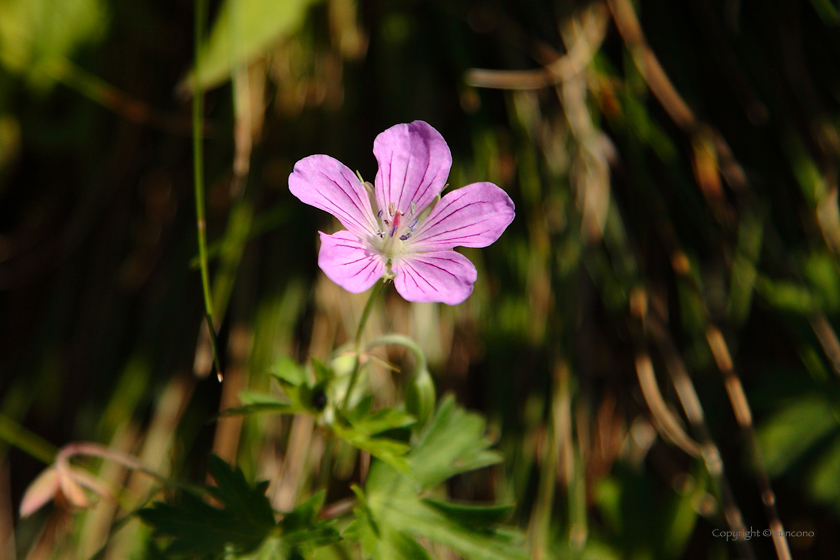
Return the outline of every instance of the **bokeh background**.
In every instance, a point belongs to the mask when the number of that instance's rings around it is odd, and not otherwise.
[[[455,480],[448,488],[453,497],[516,503],[509,523],[523,530],[531,558],[663,559],[786,558],[835,558],[840,547],[840,345],[834,326],[840,318],[840,216],[837,185],[840,160],[840,16],[833,0],[637,0],[578,2],[567,0],[231,0],[209,3],[198,80],[207,90],[204,111],[207,228],[212,289],[225,382],[212,376],[197,255],[191,117],[196,5],[190,0],[1,0],[0,22],[0,558],[143,558],[149,530],[108,501],[87,512],[69,513],[58,503],[23,521],[16,514],[23,492],[60,445],[90,439],[137,455],[152,468],[182,480],[202,480],[211,451],[239,464],[251,479],[267,479],[274,507],[289,510],[316,478],[324,438],[308,418],[233,418],[208,423],[243,388],[268,388],[268,368],[281,358],[325,357],[353,334],[364,300],[332,285],[317,269],[317,231],[338,229],[327,215],[303,205],[287,191],[293,162],[314,152],[332,155],[371,180],[376,172],[373,137],[394,124],[422,118],[440,131],[453,151],[452,188],[487,179],[504,188],[517,204],[517,220],[489,249],[464,251],[480,270],[474,295],[460,307],[408,304],[390,290],[370,323],[371,334],[392,330],[415,337],[427,353],[439,389],[487,416],[505,463]],[[147,500],[152,482],[108,464],[89,463],[118,488],[127,511]],[[762,536],[734,544],[714,535],[729,526],[804,532],[783,542]],[[370,373],[378,403],[394,403],[401,377],[383,368]],[[337,479],[358,478],[355,456],[335,462]]]

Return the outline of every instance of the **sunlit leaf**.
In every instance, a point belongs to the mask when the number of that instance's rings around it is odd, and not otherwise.
[[[303,409],[293,403],[289,402],[274,395],[248,390],[243,390],[239,395],[240,400],[244,406],[229,408],[220,413],[220,416],[246,415],[263,413],[290,414],[301,412]]]
[[[374,558],[387,558],[386,554],[392,552],[397,543],[405,543],[406,537],[427,539],[451,548],[466,558],[477,560],[514,560],[527,558],[520,538],[511,539],[510,535],[494,531],[493,524],[509,509],[493,505],[486,507],[477,506],[467,507],[462,504],[448,504],[441,501],[421,499],[412,480],[401,475],[384,463],[377,463],[372,466],[368,479],[367,487],[368,527],[361,537],[369,541],[375,540]],[[410,558],[415,556],[400,556]]]
[[[334,433],[349,444],[359,449],[366,451],[378,459],[390,465],[399,471],[407,474],[411,472],[405,455],[409,448],[407,444],[388,438],[378,438],[352,426],[343,426],[337,422],[333,427]]]
[[[5,0],[0,3],[0,62],[11,72],[25,74],[33,85],[41,87],[50,85],[65,62],[82,43],[95,41],[103,35],[107,25],[105,5],[102,0]]]
[[[369,472],[364,493],[356,488],[359,504],[356,509],[357,520],[343,533],[346,538],[360,542],[367,554],[374,558],[427,559],[429,554],[418,545],[418,539],[425,539],[447,546],[467,559],[484,560],[514,560],[527,558],[520,536],[497,532],[495,526],[511,512],[509,506],[467,504],[421,497],[423,490],[436,485],[454,475],[497,462],[499,456],[487,450],[491,442],[484,436],[484,421],[479,415],[467,412],[456,406],[453,398],[449,396],[443,399],[417,444],[408,455],[413,477],[405,476],[384,462],[374,462]]]
[[[233,69],[240,65],[246,65],[252,60],[263,53],[281,38],[297,31],[303,22],[308,8],[320,0],[226,0],[220,10],[207,40],[202,46],[199,54],[201,62],[199,83],[204,88],[210,88],[229,80]],[[190,77],[180,86],[188,92]]]
[[[288,357],[283,356],[277,360],[271,370],[270,374],[285,384],[296,386],[303,385],[306,381],[306,374],[304,368],[294,360]]]
[[[369,435],[374,435],[394,429],[406,427],[411,425],[415,422],[415,418],[411,415],[403,411],[390,408],[384,408],[374,412],[371,412],[373,397],[369,395],[361,400],[347,415],[348,422],[357,430]]]
[[[424,489],[435,486],[455,475],[500,462],[502,458],[497,452],[489,450],[491,443],[485,436],[485,420],[480,415],[468,412],[456,405],[453,397],[449,395],[441,400],[438,409],[408,457],[414,477]]]

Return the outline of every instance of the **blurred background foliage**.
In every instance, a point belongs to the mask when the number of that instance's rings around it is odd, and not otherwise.
[[[268,480],[271,505],[287,512],[311,494],[325,440],[309,418],[252,417],[207,423],[220,408],[236,407],[239,390],[268,388],[268,372],[279,360],[324,357],[353,334],[364,300],[332,285],[316,268],[317,232],[337,226],[288,194],[287,179],[295,160],[324,152],[374,178],[373,137],[394,123],[425,119],[441,132],[453,150],[452,186],[493,180],[515,199],[518,218],[495,246],[466,252],[480,270],[474,295],[460,307],[404,303],[392,290],[371,320],[369,336],[392,330],[416,338],[426,352],[438,387],[485,414],[505,463],[460,477],[448,490],[456,498],[516,503],[508,522],[524,530],[531,558],[787,558],[835,558],[840,546],[840,347],[834,326],[840,318],[838,171],[840,164],[840,16],[833,0],[574,1],[570,0],[232,0],[211,3],[198,78],[207,91],[204,128],[212,289],[225,382],[213,378],[196,256],[190,120],[194,6],[192,0],[0,0],[0,557],[12,558],[144,558],[149,529],[125,514],[148,500],[153,484],[114,465],[87,465],[122,491],[118,504],[104,501],[88,512],[70,513],[58,503],[23,521],[16,515],[23,491],[60,445],[91,439],[139,456],[148,467],[182,480],[204,478],[210,451],[239,464],[250,480]],[[728,542],[712,530],[781,528],[812,536]],[[401,379],[384,368],[369,373],[378,404],[394,403]],[[366,468],[350,448],[336,447],[336,478],[356,481]],[[347,558],[347,549],[321,548],[317,557]],[[349,498],[336,488],[327,495],[327,504]],[[395,351],[381,357],[400,364],[405,356]],[[453,553],[432,547],[432,555],[449,559]]]

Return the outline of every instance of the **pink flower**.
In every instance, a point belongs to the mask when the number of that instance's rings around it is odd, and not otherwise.
[[[331,235],[320,232],[321,244],[318,265],[330,279],[348,291],[358,293],[365,291],[381,278],[393,279],[397,292],[409,302],[441,302],[452,305],[463,302],[472,292],[477,275],[475,267],[467,258],[452,250],[456,246],[483,248],[495,242],[514,218],[514,204],[505,192],[495,185],[487,182],[475,183],[453,191],[440,198],[452,163],[450,151],[444,139],[433,127],[421,120],[394,126],[378,135],[374,142],[374,153],[379,165],[374,187],[358,177],[347,167],[335,159],[325,155],[313,155],[298,161],[289,179],[290,192],[303,202],[332,214],[347,229]]]

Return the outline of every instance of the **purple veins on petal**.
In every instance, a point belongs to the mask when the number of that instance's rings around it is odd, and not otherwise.
[[[472,293],[477,274],[474,265],[465,257],[453,251],[436,251],[438,252],[418,253],[403,256],[394,263],[393,270],[395,274],[394,283],[399,294],[408,301],[421,302],[440,302],[452,305],[460,304]]]
[[[414,234],[412,248],[416,251],[431,251],[451,249],[456,246],[477,247],[485,247],[495,242],[512,221],[515,215],[513,202],[504,191],[491,183],[473,183],[445,195]]]
[[[325,155],[313,155],[298,161],[288,181],[291,193],[305,203],[330,213],[335,217],[348,229],[360,237],[364,236],[376,230],[376,222],[368,195],[363,185],[351,170],[335,159]]]
[[[385,274],[385,267],[382,256],[372,250],[368,244],[359,240],[352,234],[346,231],[340,231],[332,235],[320,232],[321,246],[318,262],[319,266],[330,279],[343,288],[354,293],[359,293],[367,290]]]
[[[484,247],[494,242],[514,219],[514,204],[504,191],[490,183],[474,183],[441,197],[451,165],[451,155],[445,141],[437,131],[424,121],[393,126],[378,135],[374,143],[374,154],[379,164],[374,186],[364,182],[343,164],[326,155],[313,155],[298,161],[289,179],[290,191],[302,201],[332,214],[348,230],[329,235],[322,233],[318,265],[331,280],[351,292],[364,292],[386,274],[393,279],[398,292],[409,301],[459,304],[472,293],[477,271],[470,261],[451,249],[457,246]]]
[[[394,203],[394,209],[406,214],[412,210],[412,204],[421,210],[426,207],[443,188],[451,166],[451,154],[443,137],[430,125],[422,121],[415,121],[411,123],[395,125],[378,135],[374,143],[374,151],[379,167],[375,180],[375,188],[377,204],[380,208],[388,208]]]

